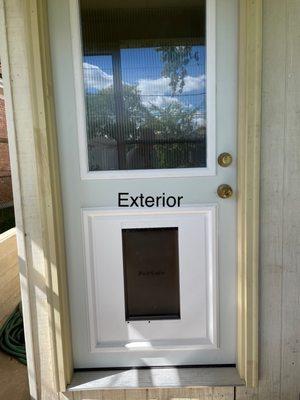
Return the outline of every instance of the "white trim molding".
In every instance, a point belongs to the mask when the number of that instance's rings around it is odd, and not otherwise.
[[[262,0],[240,0],[239,21],[239,67],[238,152],[238,285],[237,366],[242,378],[244,378],[248,386],[255,387],[258,383],[258,279],[259,257],[259,197],[260,175],[260,146],[261,124],[261,85],[262,63]]]
[[[163,350],[173,351],[192,350],[209,350],[218,348],[218,317],[217,247],[217,205],[193,205],[170,209],[160,208],[153,210],[130,209],[126,211],[115,208],[87,208],[82,210],[83,234],[85,245],[85,265],[87,286],[89,319],[90,353],[108,352],[131,353],[135,350],[149,352]],[[126,321],[124,291],[122,241],[122,229],[151,228],[164,228],[178,228],[178,248],[181,267],[179,277],[181,313],[180,319],[149,321]],[[190,295],[190,289],[195,282],[198,294],[196,298]],[[107,303],[108,299],[110,306],[107,310],[102,305]],[[106,367],[103,354],[101,363]],[[111,318],[112,309],[114,316],[113,322]],[[113,291],[114,297],[110,296]]]
[[[46,0],[0,0],[0,41],[6,105],[11,166],[20,272],[21,292],[25,331],[26,349],[30,394],[31,399],[56,399],[59,391],[64,390],[71,378],[73,369],[70,333],[63,225],[60,189],[54,106],[52,89]]]

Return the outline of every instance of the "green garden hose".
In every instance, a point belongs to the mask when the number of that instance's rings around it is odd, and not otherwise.
[[[13,312],[8,318],[0,330],[0,347],[3,351],[12,356],[18,360],[23,364],[27,365],[26,358],[25,342],[24,337],[23,319],[22,315],[21,302]]]

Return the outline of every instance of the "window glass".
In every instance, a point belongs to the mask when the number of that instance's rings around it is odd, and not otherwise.
[[[89,171],[206,167],[206,58],[205,35],[205,2],[200,0],[188,0],[184,2],[177,0],[155,0],[150,8],[146,6],[148,2],[131,0],[126,2],[127,7],[120,8],[121,3],[112,0],[111,8],[100,1],[81,0],[81,17],[83,52],[83,62]]]

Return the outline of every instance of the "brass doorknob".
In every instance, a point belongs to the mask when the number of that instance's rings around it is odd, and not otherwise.
[[[230,198],[233,194],[233,190],[231,186],[227,184],[222,184],[218,186],[217,193],[220,198],[225,199]]]
[[[218,157],[218,164],[222,167],[227,167],[231,165],[232,161],[232,155],[230,153],[224,152],[225,153],[221,153]]]

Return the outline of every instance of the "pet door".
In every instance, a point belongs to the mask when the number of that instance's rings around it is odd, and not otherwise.
[[[179,271],[178,250],[178,228],[149,228],[145,229],[122,229],[123,255],[126,321],[138,320],[180,319]]]

